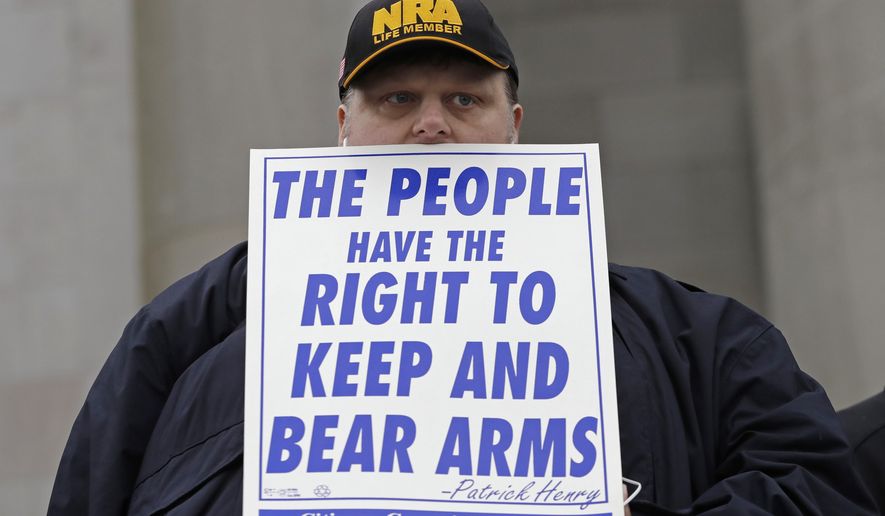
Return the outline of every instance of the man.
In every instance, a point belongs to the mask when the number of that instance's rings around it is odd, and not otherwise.
[[[849,447],[823,389],[799,370],[780,333],[761,317],[730,299],[714,296],[651,271],[611,265],[610,278],[624,476],[643,486],[631,508],[634,514],[872,514],[872,506],[851,466]],[[246,249],[243,243],[159,295],[133,319],[99,375],[74,426],[62,460],[50,504],[50,514],[237,514],[241,507],[244,337]],[[349,34],[339,85],[342,101],[338,111],[340,145],[419,143],[516,143],[524,111],[517,101],[518,72],[510,47],[479,0],[439,0],[415,20],[411,31],[393,29],[407,2],[373,0],[357,14]]]

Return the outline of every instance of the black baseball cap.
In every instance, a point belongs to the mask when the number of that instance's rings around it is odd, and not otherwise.
[[[372,0],[360,9],[355,16],[349,31],[344,55],[339,68],[339,93],[342,98],[348,86],[367,66],[388,50],[410,42],[437,42],[454,46],[472,54],[495,68],[507,71],[518,85],[518,75],[514,57],[507,41],[486,7],[478,0]]]

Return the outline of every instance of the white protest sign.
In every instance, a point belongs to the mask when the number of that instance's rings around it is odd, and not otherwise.
[[[252,150],[251,162],[244,468],[244,514],[293,515],[453,515],[520,514],[581,515],[622,514],[621,471],[599,158],[596,145],[433,145],[271,150]]]

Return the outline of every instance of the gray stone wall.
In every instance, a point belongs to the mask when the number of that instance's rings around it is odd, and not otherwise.
[[[801,364],[824,384],[837,408],[878,392],[885,383],[885,330],[881,323],[885,307],[885,274],[880,270],[885,261],[885,54],[885,2],[866,0],[766,2],[761,0],[745,1],[758,175],[758,191],[767,299],[771,314],[787,335]]]
[[[761,307],[741,35],[737,0],[666,2],[644,1],[604,2],[492,0],[487,3],[512,42],[522,73],[521,97],[527,108],[523,143],[601,143],[610,253],[614,261],[656,267],[677,277],[735,297],[757,308]],[[263,2],[260,7],[229,1],[212,3],[212,10],[200,2],[153,1],[137,3],[144,220],[147,291],[153,293],[245,236],[246,212],[247,148],[334,145],[335,73],[351,18],[360,2]]]
[[[16,0],[0,2],[0,307],[0,474],[0,515],[44,515],[51,485],[68,432],[92,380],[140,300],[140,229],[137,218],[131,15],[128,2]]]

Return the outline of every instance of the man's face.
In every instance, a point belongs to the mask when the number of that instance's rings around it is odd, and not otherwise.
[[[511,104],[506,92],[506,76],[504,72],[491,69],[484,65],[466,61],[455,61],[443,66],[428,64],[415,64],[391,67],[368,73],[354,89],[351,99],[338,110],[339,144],[356,145],[462,143],[516,143],[523,111],[521,106]]]

